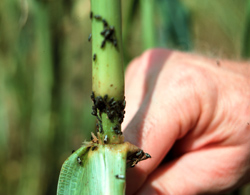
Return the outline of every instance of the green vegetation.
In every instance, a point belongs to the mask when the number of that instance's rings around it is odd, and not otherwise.
[[[97,138],[92,132],[92,138],[91,142],[85,142],[83,146],[69,157],[65,162],[62,167],[58,184],[57,194],[124,194],[125,190],[126,158],[127,160],[128,145],[123,142],[124,139],[121,132],[121,124],[123,120],[125,104],[124,93],[124,79],[121,34],[121,2],[117,0],[100,1],[92,0],[91,5],[90,19],[92,20],[92,39],[89,35],[89,40],[92,40],[92,52],[93,56],[92,69],[92,93],[91,98],[93,102],[92,113],[97,119]],[[109,13],[104,10],[110,9]]]
[[[59,0],[55,1],[41,0],[0,0],[0,149],[0,194],[56,194],[57,183],[61,165],[71,153],[72,149],[79,148],[84,140],[90,140],[90,132],[95,130],[95,117],[91,116],[91,85],[92,75],[90,74],[92,57],[90,44],[87,39],[91,29],[91,22],[89,18],[90,0]],[[245,41],[248,37],[247,24],[249,24],[249,1],[234,1],[222,0],[218,1],[204,0],[190,0],[169,2],[157,0],[154,4],[154,19],[150,26],[154,26],[155,30],[151,35],[156,37],[150,46],[189,50],[218,58],[239,59],[250,56],[243,54],[249,50],[249,43]],[[143,31],[148,21],[147,16],[143,17],[141,1],[125,0],[122,2],[123,14],[123,32],[124,58],[125,66],[132,59],[142,53],[145,48],[146,38],[141,35],[150,31]],[[163,10],[183,10],[181,18],[171,13]],[[249,194],[249,188],[237,191],[241,194]],[[97,55],[97,63],[100,56]],[[180,29],[178,34],[176,29]],[[78,155],[78,150],[74,154]]]
[[[132,168],[140,161],[145,160],[152,157],[135,146],[127,142],[124,143],[124,138],[121,131],[121,125],[123,121],[125,111],[124,110],[126,104],[124,94],[124,82],[123,57],[121,35],[121,0],[91,0],[91,8],[90,17],[92,21],[92,39],[89,35],[88,41],[92,40],[92,52],[93,56],[92,71],[92,90],[91,98],[93,102],[92,111],[92,115],[96,116],[97,121],[96,134],[92,133],[92,140],[89,142],[84,142],[83,146],[71,155],[63,164],[60,174],[58,184],[57,194],[63,195],[72,194],[94,194],[98,195],[115,194],[113,195],[125,194],[125,188],[126,168]]]

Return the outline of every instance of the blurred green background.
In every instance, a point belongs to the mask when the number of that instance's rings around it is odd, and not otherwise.
[[[80,147],[82,142],[90,139],[90,131],[94,130],[95,118],[91,116],[91,44],[87,40],[88,36],[91,31],[91,22],[89,18],[90,6],[90,0],[0,0],[0,150],[0,194],[37,194],[55,194],[60,168],[64,160],[70,155],[72,150]],[[194,52],[218,59],[223,58],[242,60],[250,55],[249,49],[250,43],[249,35],[250,27],[250,1],[238,0],[150,0],[122,0],[123,22],[124,61],[126,66],[135,56],[140,55],[145,49],[153,47],[163,47]],[[230,194],[250,194],[249,187],[244,187]]]

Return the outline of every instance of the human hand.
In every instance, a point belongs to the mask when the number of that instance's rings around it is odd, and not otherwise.
[[[141,148],[152,156],[152,158],[138,163],[135,167],[127,171],[127,194],[161,194],[182,194],[221,193],[235,188],[249,181],[250,167],[250,70],[249,64],[213,60],[198,56],[185,53],[170,51],[162,49],[148,51],[131,63],[127,70],[125,79],[126,83],[125,93],[127,104],[124,125],[125,129],[124,133],[125,139]],[[173,160],[162,165],[159,164],[172,147],[174,156]]]

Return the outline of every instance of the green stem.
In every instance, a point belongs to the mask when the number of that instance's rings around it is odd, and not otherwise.
[[[106,94],[107,96],[106,104],[112,98],[114,98],[114,101],[121,104],[124,100],[124,79],[122,47],[121,24],[121,0],[91,0],[91,10],[93,15],[92,20],[92,54],[93,59],[92,68],[92,87],[95,97],[100,96],[104,98]],[[102,138],[107,135],[108,137],[108,143],[122,143],[123,139],[121,135],[115,132],[120,132],[121,126],[121,118],[119,122],[119,117],[116,112],[114,117],[108,117],[108,112],[111,112],[111,110],[105,111],[100,110],[97,106],[98,113],[98,117],[102,119],[99,125],[100,138]],[[100,33],[106,29],[106,37]],[[117,128],[119,129],[117,131],[113,130]],[[105,45],[101,46],[105,41]],[[107,24],[105,27],[105,20]],[[113,32],[108,34],[111,30]]]
[[[155,47],[155,33],[154,14],[155,0],[140,0],[141,13],[142,27],[143,37],[144,49],[147,49]]]
[[[115,99],[122,100],[124,95],[124,78],[122,49],[121,32],[121,4],[120,0],[104,0],[100,1],[96,0],[91,0],[91,6],[93,15],[92,24],[92,55],[96,54],[96,60],[92,64],[92,87],[95,95],[99,95],[103,96],[107,94],[115,98]],[[101,48],[101,44],[104,39],[100,32],[104,30],[103,24],[102,20],[98,20],[94,18],[95,15],[99,15],[106,20],[109,26],[115,26],[115,36],[118,42],[116,48],[111,42],[106,42],[104,48]]]
[[[249,58],[250,56],[250,40],[249,36],[250,32],[250,0],[248,0],[246,4],[247,4],[246,13],[246,20],[244,32],[242,46],[242,57],[247,58]]]

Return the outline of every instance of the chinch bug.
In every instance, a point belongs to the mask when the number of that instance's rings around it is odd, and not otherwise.
[[[136,156],[140,156],[143,152],[141,149],[140,151],[136,153]]]
[[[125,179],[125,176],[123,175],[118,174],[117,176],[116,174],[116,178],[119,179]]]
[[[101,35],[105,35],[105,34],[107,30],[108,29],[103,29],[105,30],[101,31],[100,35],[101,33]]]
[[[103,18],[99,15],[95,15],[94,18],[98,20],[101,20]]]
[[[104,138],[104,143],[107,143],[108,139],[108,136],[106,134]]]
[[[103,99],[104,99],[104,102],[106,102],[108,98],[108,95],[106,94]]]
[[[117,40],[115,39],[113,39],[113,44],[116,48],[117,46]]]
[[[121,116],[118,120],[119,123],[121,124],[123,122],[123,118]]]
[[[93,152],[97,147],[98,146],[93,146],[92,149]]]
[[[74,151],[76,150],[72,150],[72,153],[76,152]]]
[[[96,116],[99,121],[99,125],[98,130],[101,134],[103,131],[102,122],[100,118],[97,116]]]
[[[96,59],[96,54],[94,54],[93,57],[93,61],[97,60]]]
[[[93,12],[91,10],[90,15],[90,19],[94,18],[93,17]]]
[[[147,153],[145,153],[145,155],[147,158],[151,158],[151,156]]]
[[[93,109],[91,113],[92,115],[97,116],[97,110],[95,109]]]
[[[109,39],[109,37],[111,37],[113,33],[114,32],[110,30],[106,30],[104,35],[105,39]]]
[[[101,48],[103,48],[105,46],[106,40],[103,40],[101,44]]]
[[[111,105],[111,104],[114,100],[113,96],[109,101],[108,104]]]
[[[88,39],[88,41],[91,41],[92,35],[90,32]]]
[[[107,21],[104,19],[102,20],[104,27],[107,27],[108,25]]]
[[[80,157],[77,157],[77,161],[81,166],[82,162],[82,161]]]
[[[116,124],[113,128],[114,130],[118,130],[119,128],[118,124],[117,126]]]
[[[90,96],[92,101],[96,100],[95,99],[95,96],[93,91],[92,90],[91,96]]]

